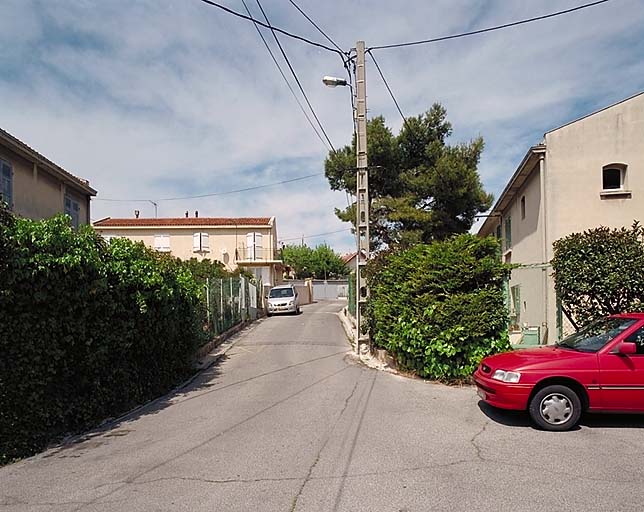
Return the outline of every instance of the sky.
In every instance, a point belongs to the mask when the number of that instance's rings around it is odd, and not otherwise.
[[[287,243],[330,244],[339,254],[353,251],[355,242],[348,225],[335,218],[334,209],[348,205],[345,193],[331,191],[323,173],[328,149],[313,131],[271,59],[253,24],[196,0],[0,0],[0,126],[70,172],[89,180],[98,193],[92,204],[92,220],[110,217],[154,216],[156,202],[159,217],[183,216],[186,211],[204,216],[276,216],[279,238]],[[433,44],[373,51],[405,115],[419,115],[437,101],[445,106],[454,130],[449,142],[454,144],[482,136],[487,144],[478,169],[485,189],[497,197],[529,147],[541,141],[546,131],[644,90],[644,0],[612,0],[601,5],[546,20],[488,33]],[[344,0],[294,0],[342,48],[348,50],[360,39],[369,47],[456,34],[575,7],[589,0]],[[337,149],[349,143],[353,129],[349,89],[324,87],[320,79],[325,75],[345,76],[339,55],[280,35],[280,41],[330,140]],[[331,46],[288,0],[263,0],[262,6],[274,26]],[[394,133],[403,122],[370,60],[366,69],[368,116],[384,115]],[[296,87],[269,31],[263,32],[296,92]],[[311,178],[235,193],[229,192],[316,174]],[[243,0],[220,0],[226,7],[244,13]],[[256,0],[245,0],[254,17],[262,17]],[[173,199],[206,194],[220,194],[205,198]]]

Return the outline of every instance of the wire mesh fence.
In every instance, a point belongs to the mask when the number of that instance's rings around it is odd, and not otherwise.
[[[220,279],[207,279],[205,284],[208,330],[214,335],[219,335],[236,325],[245,321],[257,319],[263,309],[262,292],[262,283],[254,284],[244,277],[232,277]]]

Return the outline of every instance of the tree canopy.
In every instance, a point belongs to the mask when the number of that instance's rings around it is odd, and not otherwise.
[[[297,279],[311,278],[321,279],[344,276],[349,273],[344,262],[339,255],[334,252],[328,245],[322,244],[313,249],[305,245],[300,246],[296,245],[287,245],[282,250],[282,260],[293,269]]]
[[[386,126],[384,117],[379,116],[369,120],[367,124],[368,156],[369,161],[370,225],[372,242],[375,247],[426,243],[469,231],[477,214],[489,210],[494,197],[484,191],[477,169],[484,143],[481,137],[467,143],[450,145],[446,142],[452,132],[451,124],[446,119],[446,110],[439,104],[434,104],[429,111],[415,117],[408,117],[397,136]],[[332,189],[355,193],[356,181],[356,141],[354,135],[352,144],[329,154],[325,162],[325,173]],[[355,203],[344,210],[335,209],[337,215],[342,221],[355,222]]]

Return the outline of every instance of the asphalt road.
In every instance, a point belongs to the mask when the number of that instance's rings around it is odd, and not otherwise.
[[[641,511],[644,507],[644,416],[602,416],[585,418],[579,429],[566,433],[546,433],[531,428],[524,414],[499,413],[481,405],[472,387],[449,387],[372,370],[355,361],[336,315],[341,303],[327,302],[306,306],[300,316],[274,317],[260,321],[238,335],[234,345],[219,363],[207,370],[182,391],[157,402],[111,428],[88,435],[83,441],[49,450],[43,454],[0,469],[0,511],[397,511]]]

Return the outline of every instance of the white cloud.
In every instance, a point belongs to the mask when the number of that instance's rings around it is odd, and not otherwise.
[[[158,199],[232,190],[323,171],[324,148],[311,129],[279,75],[251,24],[195,0],[166,2],[154,0],[97,2],[86,0],[57,0],[49,2],[6,0],[0,4],[0,110],[1,126],[75,174],[88,178],[101,197]],[[620,0],[559,18],[439,44],[374,52],[406,115],[424,112],[435,100],[443,103],[454,126],[454,142],[482,135],[487,143],[480,169],[485,186],[497,195],[529,146],[539,141],[544,131],[644,89],[644,13],[638,0]],[[546,0],[538,4],[519,1],[397,1],[374,0],[317,2],[300,0],[301,7],[344,47],[354,46],[356,38],[364,38],[368,46],[446,35],[572,7],[578,0]],[[246,193],[191,200],[159,202],[159,214],[168,216],[198,209],[202,215],[276,215],[280,236],[287,238],[334,231],[347,227],[335,218],[332,208],[346,205],[345,194],[331,192],[323,177]],[[319,77],[344,72],[339,57],[281,36],[281,40],[333,143],[340,147],[351,139],[351,115],[346,91],[325,89]],[[321,35],[286,2],[263,2],[273,24],[325,43]],[[376,72],[369,63],[368,104],[371,115],[383,113],[395,130],[402,123]],[[131,215],[133,208],[152,216],[153,204],[95,201],[92,217]],[[354,241],[348,232],[308,240],[311,245],[325,240],[341,252],[350,251]],[[235,10],[244,11],[240,1],[224,2]],[[273,47],[270,33],[263,32]]]

